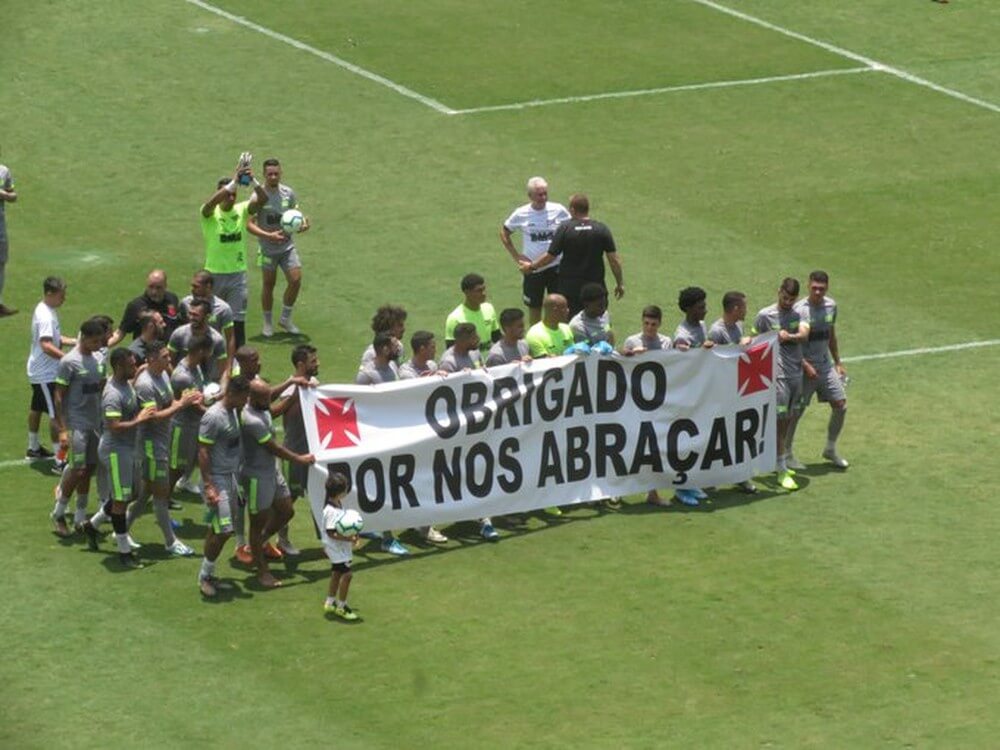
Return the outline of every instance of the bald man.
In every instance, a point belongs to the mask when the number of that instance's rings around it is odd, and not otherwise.
[[[144,293],[127,304],[118,327],[107,344],[110,350],[127,335],[131,335],[133,339],[139,336],[141,332],[140,314],[147,310],[159,312],[166,326],[165,337],[169,339],[170,334],[182,323],[179,301],[175,294],[167,290],[167,277],[165,271],[156,268],[148,274]]]
[[[544,299],[542,319],[528,330],[525,339],[532,357],[539,358],[562,355],[566,349],[574,344],[574,334],[567,323],[569,308],[566,298],[560,294],[550,294]]]

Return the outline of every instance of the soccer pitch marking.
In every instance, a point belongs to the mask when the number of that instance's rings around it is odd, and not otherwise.
[[[901,350],[848,357],[843,357],[842,362],[850,364],[859,362],[904,357],[917,356],[988,347],[1000,345],[1000,339],[992,339],[932,347]],[[14,459],[10,460],[0,461],[0,470],[18,467],[26,467],[34,463],[26,459]]]
[[[378,74],[270,28],[201,0],[185,0],[185,2],[256,32],[332,63],[354,74],[379,84],[445,115],[466,115],[500,111],[513,111],[545,106],[681,92],[745,86],[867,72],[882,72],[976,106],[995,112],[1000,113],[1000,105],[989,102],[940,85],[900,69],[818,39],[794,31],[710,0],[690,0],[700,5],[823,49],[839,56],[861,63],[864,67],[839,69],[748,79],[682,85],[658,88],[574,96],[461,109],[455,109]]]
[[[832,53],[863,64],[878,72],[883,72],[914,84],[925,87],[945,95],[1000,114],[1000,105],[973,97],[957,90],[937,84],[896,67],[885,64],[865,56],[789,29],[710,0],[690,0],[703,6],[823,49]]]

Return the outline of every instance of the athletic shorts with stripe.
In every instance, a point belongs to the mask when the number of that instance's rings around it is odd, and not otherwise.
[[[241,487],[249,512],[254,515],[267,510],[272,507],[274,500],[290,498],[290,491],[284,477],[279,473],[275,472],[268,477],[241,477]]]
[[[32,394],[30,410],[39,413],[46,413],[50,419],[55,419],[54,394],[55,382],[39,384],[35,383],[31,384]]]
[[[817,372],[817,377],[812,379],[803,376],[801,401],[803,408],[811,402],[813,394],[817,392],[819,401],[829,403],[846,400],[846,394],[841,377],[833,366]]]
[[[82,468],[86,466],[95,466],[98,462],[98,456],[99,434],[94,430],[82,430],[72,429],[69,435],[69,454],[67,458],[71,468]]]
[[[308,465],[282,460],[281,463],[282,471],[288,487],[290,495],[293,499],[306,495],[308,476]]]
[[[169,456],[169,468],[176,470],[183,469],[190,465],[194,465],[198,447],[197,437],[198,433],[198,423],[191,426],[184,426],[172,425],[171,430]]]
[[[169,453],[168,448],[152,440],[143,440],[141,445],[142,453],[142,477],[149,482],[166,481],[168,477],[168,471],[170,467]]]
[[[218,494],[218,503],[214,506],[209,505],[207,519],[214,533],[219,534],[227,534],[233,531],[232,507],[239,502],[237,492],[237,484],[235,475],[218,475],[212,474],[211,480]]]
[[[288,273],[292,268],[301,268],[302,264],[299,257],[296,249],[294,247],[277,255],[267,255],[260,251],[258,253],[258,264],[259,268],[277,272],[276,271],[279,267],[284,273]]]
[[[801,379],[790,380],[781,377],[777,377],[775,383],[777,415],[782,418],[789,417],[791,412],[799,410],[802,392],[802,383]]]
[[[105,455],[101,451],[100,458],[100,465],[105,477],[107,492],[110,500],[118,502],[130,502],[132,498],[134,475],[134,452],[130,450],[113,450]]]

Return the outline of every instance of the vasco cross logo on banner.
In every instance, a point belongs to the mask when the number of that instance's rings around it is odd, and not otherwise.
[[[360,444],[361,439],[358,427],[357,416],[354,400],[349,398],[321,398],[316,401],[315,415],[320,445],[324,448],[331,449],[352,447]]]
[[[768,389],[769,385],[773,378],[773,348],[767,343],[761,343],[748,348],[740,357],[738,363],[738,391],[741,396],[746,396]]]

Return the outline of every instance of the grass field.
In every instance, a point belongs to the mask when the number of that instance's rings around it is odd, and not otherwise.
[[[656,301],[676,324],[676,293],[691,283],[706,287],[713,316],[727,288],[746,290],[752,310],[771,303],[779,278],[825,267],[841,310],[838,333],[845,357],[995,339],[1000,303],[990,281],[1000,273],[996,197],[1000,192],[1000,6],[963,0],[941,5],[924,0],[723,0],[723,5],[768,22],[760,25],[695,0],[551,2],[219,0],[215,7],[297,40],[325,58],[187,2],[7,0],[1,13],[7,68],[0,89],[0,161],[12,167],[21,198],[7,211],[11,249],[4,300],[22,312],[0,322],[0,348],[4,353],[0,479],[6,513],[0,536],[7,563],[0,634],[0,748],[245,747],[250,743],[353,748],[448,747],[994,747],[998,731],[1000,585],[994,551],[1000,529],[997,386],[1000,346],[851,362],[851,404],[842,446],[850,471],[832,473],[819,460],[827,414],[814,407],[799,430],[798,451],[811,466],[797,495],[764,491],[752,502],[723,491],[703,510],[654,512],[633,496],[620,514],[575,510],[567,520],[504,530],[499,545],[479,544],[474,525],[448,529],[453,541],[438,551],[413,542],[413,560],[360,553],[351,595],[364,624],[344,627],[321,616],[328,566],[315,548],[288,570],[282,591],[260,592],[243,569],[219,566],[241,584],[237,597],[211,605],[198,599],[195,562],[166,559],[151,517],[136,526],[149,567],[121,575],[114,559],[52,537],[47,520],[54,477],[22,465],[30,315],[48,273],[66,277],[70,294],[59,315],[67,332],[96,311],[118,316],[154,265],[167,268],[172,289],[183,292],[203,256],[196,210],[242,150],[279,157],[315,228],[299,242],[307,271],[297,321],[320,350],[324,381],[351,378],[375,307],[391,300],[409,309],[408,330],[441,330],[465,271],[481,271],[498,306],[518,303],[520,279],[495,236],[531,174],[544,174],[557,201],[582,190],[614,232],[625,262],[627,296],[611,308],[618,330],[634,332],[642,306]],[[811,74],[806,77],[449,115],[331,61],[331,55],[452,110]],[[259,344],[266,374],[284,375],[292,340],[279,336]],[[187,502],[181,536],[201,550],[201,505]],[[259,333],[258,275],[251,273],[250,336]],[[830,46],[893,69],[844,72],[867,66]],[[293,537],[306,546],[310,523],[301,513]]]

